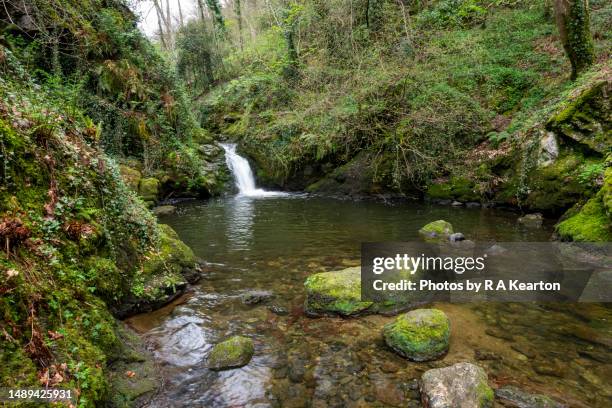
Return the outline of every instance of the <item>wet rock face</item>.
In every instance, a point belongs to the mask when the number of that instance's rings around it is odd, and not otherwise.
[[[452,366],[438,369],[429,370],[424,373],[421,379],[421,395],[423,406],[427,408],[448,408],[452,407],[469,408],[487,408],[493,406],[494,392],[487,384],[487,375],[482,368],[470,363],[459,363]]]
[[[429,361],[439,358],[447,352],[449,347],[450,329],[450,322],[448,318],[442,311],[435,309],[416,309],[400,316],[392,323],[386,325],[383,330],[383,336],[387,345],[400,355],[414,361]]]
[[[252,340],[248,338],[240,336],[234,336],[227,340],[214,346],[208,357],[208,367],[212,370],[221,370],[241,367],[249,363],[254,353],[254,346]]]
[[[437,220],[426,225],[419,230],[419,234],[428,242],[435,242],[444,241],[448,240],[450,235],[453,234],[453,226],[449,222],[442,220]]]
[[[544,395],[538,394],[531,394],[513,386],[505,386],[495,390],[495,397],[502,403],[504,407],[521,408],[564,408],[565,406]]]

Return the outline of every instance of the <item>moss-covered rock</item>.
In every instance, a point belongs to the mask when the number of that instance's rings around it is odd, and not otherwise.
[[[595,163],[596,159],[589,159],[584,157],[584,155],[577,151],[566,149],[560,157],[551,164],[547,166],[535,169],[528,175],[527,181],[529,188],[528,193],[524,201],[524,206],[529,208],[536,209],[554,211],[561,211],[571,206],[590,192],[591,188],[589,184],[581,181],[580,174],[581,170],[585,165]]]
[[[305,282],[305,286],[307,294],[305,302],[305,311],[307,315],[312,316],[338,315],[347,317],[368,314],[392,314],[415,307],[415,306],[424,302],[409,291],[391,291],[379,292],[373,301],[362,300],[361,293],[361,268],[357,266],[337,271],[317,273],[308,277]],[[388,271],[384,280],[389,283],[395,283],[405,280],[418,279],[419,273],[412,273],[408,270],[401,270],[397,271]]]
[[[440,200],[456,200],[464,202],[473,201],[479,201],[483,198],[479,193],[476,183],[466,178],[460,177],[451,177],[448,181],[438,182],[428,185],[426,194],[428,198]]]
[[[612,148],[612,111],[609,96],[612,91],[612,84],[607,77],[601,78],[597,77],[590,82],[561,104],[547,122],[546,127],[600,154],[608,154]]]
[[[142,174],[136,169],[130,167],[126,165],[120,165],[119,170],[122,178],[127,186],[133,191],[137,193],[139,192],[139,188],[140,182],[142,178]]]
[[[191,249],[179,239],[175,231],[169,225],[161,224],[158,226],[159,232],[159,244],[146,255],[141,266],[140,282],[133,286],[129,294],[112,306],[114,314],[119,317],[125,317],[134,314],[153,310],[171,301],[181,294],[187,286],[187,282],[195,282],[199,274],[195,255]]]
[[[254,347],[253,342],[251,339],[241,336],[235,336],[214,346],[208,357],[208,367],[212,370],[221,370],[241,367],[249,363],[254,353]]]
[[[306,314],[313,315],[337,314],[345,316],[349,316],[361,314],[370,308],[374,302],[361,301],[361,271],[360,267],[353,267],[338,271],[319,273],[310,276],[306,279],[305,284],[307,295],[305,307]]]
[[[584,203],[579,203],[569,210],[564,215],[561,220],[556,226],[556,232],[559,238],[566,241],[597,242],[612,242],[612,167],[608,167],[604,173],[604,177],[602,186],[595,196],[591,198]]]
[[[543,222],[543,215],[540,213],[533,213],[531,214],[527,214],[517,219],[517,222],[522,225],[529,228],[538,228],[542,226]]]
[[[400,355],[414,361],[427,361],[437,359],[446,353],[449,347],[450,329],[450,322],[447,316],[442,311],[435,309],[416,309],[400,316],[393,322],[386,325],[383,330],[383,336],[387,345]]]
[[[562,221],[556,227],[556,232],[561,240],[569,241],[596,242],[612,242],[612,219],[606,211],[603,201],[603,195],[601,191],[595,197],[590,199],[583,205],[578,204],[574,208],[570,209]]]
[[[152,355],[143,348],[138,337],[122,324],[118,324],[116,330],[120,340],[119,345],[113,353],[113,360],[109,367],[108,378],[111,390],[110,400],[112,408],[126,408],[139,406],[161,386],[161,377]]]
[[[163,206],[159,206],[152,209],[153,214],[157,216],[162,216],[171,215],[175,213],[176,211],[176,207],[171,205],[161,205]]]
[[[150,177],[151,178],[145,178],[141,179],[139,185],[138,190],[139,194],[144,201],[156,201],[158,196],[160,183],[158,179]]]
[[[450,235],[454,232],[452,224],[444,220],[438,220],[433,222],[429,223],[424,226],[419,230],[419,234],[428,242],[435,242],[444,241],[448,240]]]
[[[470,363],[465,362],[453,365],[453,366],[429,370],[424,373],[420,381],[421,398],[424,406],[431,408],[466,407],[473,408],[489,408],[493,406],[494,398],[494,393],[492,389],[488,384],[488,377],[484,370],[480,367]]]

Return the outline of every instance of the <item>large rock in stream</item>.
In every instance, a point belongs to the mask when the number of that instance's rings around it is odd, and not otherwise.
[[[235,336],[214,346],[208,357],[208,367],[212,370],[221,370],[241,367],[249,363],[254,353],[254,346],[251,339],[241,336]]]
[[[421,379],[421,397],[424,407],[429,408],[488,408],[493,406],[494,392],[488,384],[488,377],[484,370],[480,367],[470,363],[464,362],[447,367],[429,370],[424,373]]]
[[[419,233],[423,238],[427,242],[441,242],[449,240],[450,235],[454,233],[452,224],[444,220],[438,220],[427,224],[420,229]]]
[[[305,303],[305,311],[308,316],[338,315],[343,316],[354,316],[377,313],[386,314],[394,313],[414,307],[417,303],[411,298],[410,293],[389,294],[384,301],[379,302],[367,301],[361,301],[361,267],[357,266],[337,271],[318,273],[309,276],[305,282],[307,297]],[[407,273],[400,278],[409,279],[415,279]]]
[[[450,334],[450,321],[444,312],[436,309],[417,309],[404,314],[400,316],[393,322],[386,325],[383,330],[383,336],[387,345],[400,355],[414,361],[420,362],[434,360],[444,355],[448,351]]]

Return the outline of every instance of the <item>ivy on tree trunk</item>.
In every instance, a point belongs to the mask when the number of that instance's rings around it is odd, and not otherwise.
[[[594,62],[595,58],[593,41],[590,29],[589,4],[587,0],[554,0],[555,17],[559,31],[560,37],[571,64],[572,68],[571,78],[574,79]]]

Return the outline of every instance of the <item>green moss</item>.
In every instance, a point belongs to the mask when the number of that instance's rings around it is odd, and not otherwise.
[[[415,361],[425,361],[437,358],[444,354],[448,350],[450,333],[450,323],[448,318],[442,311],[435,309],[418,309],[400,316],[392,323],[385,326],[383,330],[383,334],[385,341],[390,347],[401,355]]]
[[[210,369],[217,370],[240,367],[246,365],[251,359],[254,353],[254,347],[253,342],[251,339],[241,336],[234,336],[229,339],[222,342],[214,346],[208,357],[208,366]]]
[[[140,183],[142,176],[140,171],[125,165],[120,165],[119,168],[122,177],[124,181],[134,192],[138,192]]]
[[[572,210],[573,215],[559,223],[556,227],[556,230],[562,240],[589,242],[612,242],[612,220],[607,213],[602,201],[603,194],[601,192],[589,200],[578,210],[576,209]]]
[[[476,390],[476,394],[480,396],[480,403],[479,407],[492,407],[494,402],[495,395],[493,390],[487,383],[486,378],[482,382],[477,385]]]
[[[424,226],[419,230],[419,234],[427,241],[434,242],[448,240],[449,235],[453,233],[453,229],[452,224],[446,221],[442,220],[439,220],[429,223]]]
[[[580,175],[580,169],[584,166],[590,163],[596,163],[599,159],[585,158],[581,153],[567,149],[560,158],[548,166],[534,169],[529,175],[528,182],[530,192],[524,200],[524,204],[529,207],[534,209],[553,210],[558,210],[567,208],[572,205],[591,192],[591,186],[587,183],[581,182]]]
[[[373,302],[361,302],[361,276],[360,267],[352,267],[340,271],[319,273],[309,276],[304,283],[307,293],[307,297],[305,305],[306,312],[313,315],[324,314],[339,314],[345,316],[355,315],[364,312],[373,305]]]
[[[465,178],[456,177],[452,177],[449,181],[445,182],[430,184],[427,189],[427,196],[436,199],[450,199],[462,201],[481,201],[481,196],[476,191],[477,186],[474,182]]]
[[[141,196],[144,201],[156,201],[159,191],[159,187],[160,183],[158,179],[154,178],[144,178],[140,180],[138,188],[139,195]]]
[[[144,275],[154,275],[162,271],[173,273],[180,273],[181,269],[185,267],[194,267],[196,260],[194,253],[188,246],[179,239],[177,234],[169,225],[161,224],[158,227],[160,234],[159,243],[157,247],[147,255],[143,267]]]

